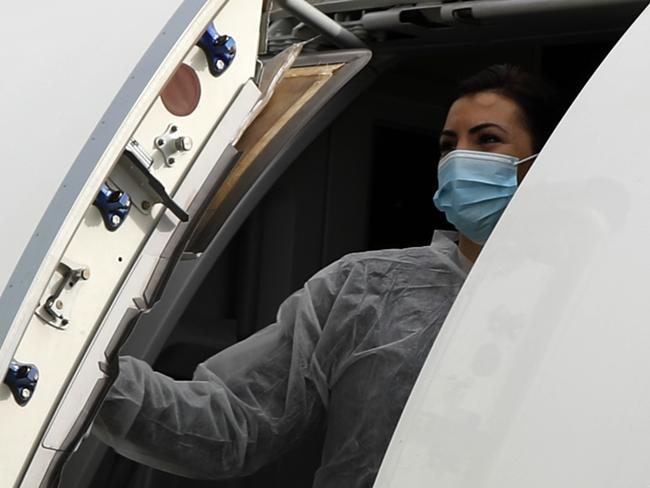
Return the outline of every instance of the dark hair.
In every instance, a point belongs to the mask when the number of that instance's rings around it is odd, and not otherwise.
[[[517,103],[521,110],[524,118],[524,122],[532,137],[535,152],[540,151],[562,116],[563,111],[560,105],[558,94],[553,87],[541,78],[525,71],[518,67],[506,64],[501,64],[488,67],[464,80],[459,83],[457,94],[457,98],[486,91],[492,91],[508,98]]]

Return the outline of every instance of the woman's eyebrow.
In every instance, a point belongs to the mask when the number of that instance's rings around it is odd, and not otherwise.
[[[508,131],[498,124],[489,122],[479,124],[471,128],[469,131],[470,134],[473,134],[477,132],[486,128],[490,128],[495,127],[507,134],[509,132]]]
[[[443,130],[442,130],[440,134],[440,137],[444,136],[453,137],[457,137],[457,135],[454,131],[447,129]]]

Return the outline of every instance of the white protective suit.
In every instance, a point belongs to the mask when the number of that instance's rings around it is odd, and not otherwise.
[[[393,432],[418,373],[465,278],[469,265],[447,233],[436,232],[431,246],[350,254],[320,271],[280,306],[276,323],[208,359],[196,368],[192,381],[176,381],[153,371],[146,363],[129,357],[120,358],[120,372],[95,422],[94,432],[121,454],[155,468],[193,478],[225,478],[249,474],[274,459],[308,435],[316,424],[327,422],[322,463],[315,476],[314,488],[354,488],[371,487]]]

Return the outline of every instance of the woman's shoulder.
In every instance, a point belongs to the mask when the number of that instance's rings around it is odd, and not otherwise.
[[[394,266],[398,268],[416,266],[420,267],[428,263],[433,265],[438,269],[441,264],[467,271],[469,262],[459,252],[455,239],[458,234],[448,231],[435,231],[431,244],[423,246],[375,250],[346,254],[337,262],[341,265],[351,267],[360,265],[365,266],[378,266],[383,267],[387,265]]]
[[[309,280],[308,284],[326,282],[333,291],[339,289],[352,281],[360,285],[370,279],[393,280],[401,276],[411,275],[415,269],[422,271],[436,266],[434,254],[429,246],[421,246],[401,249],[384,249],[350,253],[345,255],[319,271]]]
[[[441,273],[462,281],[466,276],[468,267],[464,259],[460,254],[455,243],[448,234],[443,234],[436,232],[431,245],[402,248],[383,249],[349,253],[334,262],[317,273],[313,278],[317,279],[324,278],[341,284],[351,277],[368,279],[372,277],[384,280],[408,280],[416,276],[423,277],[429,281]]]
[[[430,260],[434,256],[431,246],[420,246],[416,247],[384,249],[367,251],[350,253],[340,258],[341,264],[349,266],[358,266],[356,265],[370,266],[375,265],[384,266],[388,263],[396,265],[405,265],[422,264],[422,261]]]

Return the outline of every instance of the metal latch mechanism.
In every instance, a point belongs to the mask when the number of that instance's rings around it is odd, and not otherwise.
[[[15,400],[21,407],[26,405],[32,397],[39,378],[39,370],[34,364],[23,364],[14,360],[10,363],[8,371],[6,376],[4,382],[9,388],[13,395]]]
[[[209,69],[212,75],[216,77],[220,76],[230,67],[236,56],[236,43],[235,39],[227,35],[220,35],[216,30],[213,24],[209,24],[206,31],[199,40],[197,44],[204,52],[207,58]]]
[[[127,193],[117,190],[112,190],[108,185],[103,184],[96,198],[94,204],[100,211],[106,227],[110,231],[115,231],[120,227],[126,218],[131,207],[131,200]]]
[[[161,182],[149,171],[153,163],[153,159],[140,145],[135,139],[127,144],[124,154],[128,162],[127,172],[138,182],[138,186],[144,190],[146,194],[146,199],[140,200],[134,200],[134,203],[139,210],[147,214],[149,213],[153,204],[160,203],[167,207],[180,221],[185,222],[189,220],[188,214],[169,196]]]
[[[43,304],[38,307],[35,314],[52,326],[58,329],[66,329],[70,322],[68,315],[66,317],[66,311],[70,309],[76,295],[77,285],[79,281],[85,281],[90,279],[90,269],[85,267],[77,266],[65,261],[59,263],[56,271],[61,277],[53,280],[48,297]]]
[[[155,146],[162,154],[166,165],[171,166],[175,164],[176,160],[174,156],[177,153],[183,153],[191,150],[193,146],[193,142],[190,137],[181,135],[179,127],[175,124],[170,124],[162,135],[155,138]]]

